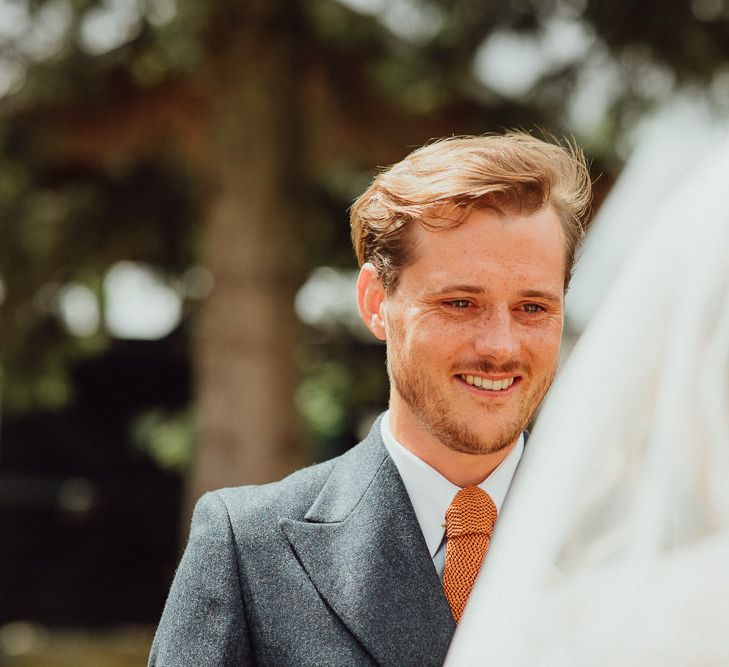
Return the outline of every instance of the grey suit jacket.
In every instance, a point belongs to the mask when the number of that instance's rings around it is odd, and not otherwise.
[[[441,665],[456,627],[404,485],[381,439],[378,420],[367,438],[341,457],[300,471],[279,482],[264,486],[227,489],[204,495],[196,507],[188,545],[178,569],[150,654],[150,666],[213,667],[221,665],[324,666],[374,665],[413,666]]]

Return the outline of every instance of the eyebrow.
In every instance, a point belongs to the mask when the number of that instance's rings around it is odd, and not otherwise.
[[[519,293],[519,296],[530,298],[535,298],[553,302],[561,302],[561,297],[551,292],[539,290],[526,290]]]
[[[480,287],[476,286],[468,285],[452,285],[439,290],[433,294],[440,295],[455,292],[463,292],[473,294],[484,294],[484,289]]]
[[[478,286],[463,284],[461,285],[454,285],[443,288],[434,293],[436,296],[446,294],[457,292],[480,295],[485,293],[484,289]],[[525,290],[518,293],[520,297],[539,299],[556,303],[562,302],[560,296],[551,292],[540,290]]]

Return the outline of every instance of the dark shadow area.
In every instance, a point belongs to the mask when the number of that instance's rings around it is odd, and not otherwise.
[[[100,626],[122,622],[154,623],[158,618],[177,557],[179,513],[182,481],[178,473],[162,470],[149,455],[134,445],[129,425],[136,414],[151,408],[178,410],[189,403],[190,378],[184,352],[184,334],[177,333],[174,340],[147,342],[114,341],[105,355],[79,363],[72,371],[76,397],[69,409],[6,417],[2,425],[2,471],[0,475],[0,570],[0,623],[25,618],[51,625]]]

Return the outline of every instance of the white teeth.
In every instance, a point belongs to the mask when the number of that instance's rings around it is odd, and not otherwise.
[[[508,388],[513,384],[515,379],[514,377],[493,381],[479,376],[467,375],[462,375],[460,376],[467,384],[488,390],[497,391],[503,390]]]

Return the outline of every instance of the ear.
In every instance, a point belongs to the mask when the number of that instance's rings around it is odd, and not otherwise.
[[[383,309],[385,301],[385,290],[374,266],[368,262],[361,267],[357,283],[357,302],[359,315],[367,328],[380,340],[386,340],[386,333]]]

